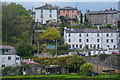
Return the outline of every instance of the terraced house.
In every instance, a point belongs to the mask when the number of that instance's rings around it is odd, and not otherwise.
[[[67,21],[72,25],[76,25],[77,23],[77,8],[69,7],[63,7],[65,8],[61,8],[60,11],[60,16],[64,16]]]
[[[79,50],[84,50],[82,49],[86,48],[89,50],[87,51],[91,53],[91,55],[102,54],[104,53],[109,54],[113,52],[118,52],[118,48],[120,48],[120,30],[118,29],[112,29],[106,28],[100,29],[96,29],[92,28],[94,29],[89,28],[83,29],[70,29],[65,28],[64,31],[64,44],[67,44],[71,45],[71,49],[75,49],[75,48]]]
[[[117,27],[119,24],[120,15],[119,17],[120,12],[118,10],[114,9],[111,8],[110,10],[100,11],[90,11],[88,10],[86,14],[87,16],[87,22],[91,24],[93,26],[107,26],[105,25],[109,24],[113,27]]]

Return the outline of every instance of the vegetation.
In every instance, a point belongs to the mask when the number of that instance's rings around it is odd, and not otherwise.
[[[86,62],[83,58],[76,55],[72,56],[71,57],[67,59],[67,64],[69,68],[69,71],[72,72],[79,72],[79,70],[80,66],[84,64]]]
[[[43,35],[40,37],[46,40],[51,40],[52,41],[60,38],[60,36],[61,36],[59,31],[54,28],[48,28],[44,33],[43,31]]]
[[[100,60],[103,61],[107,59],[108,57],[109,56],[105,54],[101,54],[100,56]]]
[[[26,38],[29,39],[29,36],[24,36],[24,34],[29,35],[30,29],[30,15],[26,9],[22,6],[18,4],[12,3],[10,4],[2,4],[2,40],[4,44],[12,44],[14,46],[19,42],[20,42]]]
[[[86,63],[82,65],[81,64],[80,71],[81,76],[82,75],[86,75],[86,76],[90,75],[90,74],[92,71],[92,64],[91,64],[87,62],[88,63]]]
[[[61,74],[59,75],[37,75],[23,76],[12,76],[2,77],[2,79],[7,79],[5,80],[9,79],[13,79],[17,80],[18,79],[27,80],[34,80],[32,79],[37,80],[39,79],[44,80],[79,80],[77,79],[84,80],[119,80],[119,75],[103,75],[89,76],[79,75],[65,74]],[[14,78],[18,78],[16,79]]]
[[[111,26],[112,25],[108,24],[107,23],[106,28],[111,28]]]

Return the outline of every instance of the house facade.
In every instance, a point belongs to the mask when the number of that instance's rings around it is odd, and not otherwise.
[[[42,6],[41,7],[35,8],[35,22],[40,22],[41,24],[45,24],[49,22],[49,21],[53,21],[52,20],[57,22],[58,12],[57,8],[51,5],[51,4],[47,4]]]
[[[120,11],[120,0],[118,3],[118,11]]]
[[[71,45],[71,49],[75,49],[75,48],[79,50],[81,50],[85,48],[87,48],[89,53],[90,51],[93,54],[105,53],[109,54],[115,51],[116,52],[118,52],[118,44],[120,41],[120,30],[118,29],[109,29],[105,28],[101,29],[87,29],[89,28],[83,29],[69,29],[65,28],[64,31],[64,44],[68,44]]]
[[[100,11],[90,11],[88,10],[86,14],[87,18],[87,22],[91,24],[93,26],[97,26],[95,27],[100,26],[107,26],[105,25],[109,24],[113,27],[117,27],[118,25],[118,20],[120,17],[118,14],[118,11],[114,9],[113,11],[112,7],[110,10]]]
[[[77,8],[69,7],[65,7],[61,9],[60,10],[60,16],[64,16],[67,21],[72,25],[76,25],[77,23]]]
[[[13,66],[20,65],[20,58],[17,54],[16,56],[16,49],[14,47],[5,45],[0,45],[0,58],[1,60],[0,64],[0,68],[3,68],[9,66]]]

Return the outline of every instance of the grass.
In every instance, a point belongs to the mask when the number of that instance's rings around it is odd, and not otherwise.
[[[66,80],[66,79],[80,79],[81,78],[81,79],[85,79],[86,78],[94,80],[95,78],[101,78],[100,80],[105,79],[106,80],[105,78],[108,78],[108,80],[113,80],[113,79],[110,79],[110,78],[114,78],[114,80],[115,80],[115,77],[117,80],[120,79],[119,77],[120,77],[120,76],[117,75],[96,75],[96,76],[83,76],[84,75],[60,74],[60,75],[55,75],[54,73],[53,75],[26,75],[26,76],[4,76],[4,77],[2,77],[3,78],[3,80],[5,79],[6,80],[6,79],[15,78],[19,79],[19,78],[23,78],[23,80],[26,80],[27,79],[27,80],[30,80],[31,79],[31,80],[36,80],[37,78],[41,78],[42,80],[46,80],[49,79],[49,80],[56,80],[57,77],[57,80],[64,80],[65,79]],[[33,78],[33,79],[32,79]]]

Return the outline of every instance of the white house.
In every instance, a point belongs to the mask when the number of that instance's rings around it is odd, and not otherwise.
[[[71,49],[75,49],[74,48],[82,50],[82,49],[87,47],[88,49],[88,53],[90,53],[92,55],[103,53],[109,54],[113,52],[118,52],[118,46],[119,48],[118,44],[120,41],[120,30],[118,29],[111,29],[107,28],[99,29],[95,28],[97,29],[87,29],[89,28],[83,29],[69,29],[65,28],[64,31],[64,44],[68,44],[71,45]]]
[[[9,66],[13,66],[20,65],[20,58],[17,54],[16,56],[16,49],[14,47],[5,45],[0,45],[0,58],[1,60],[0,64],[0,68],[3,68]]]
[[[41,22],[39,23],[44,24],[48,22],[48,21],[52,21],[52,20],[57,22],[57,15],[58,17],[57,13],[58,15],[57,8],[49,4],[47,4],[40,7],[36,8],[35,9],[35,22]]]

